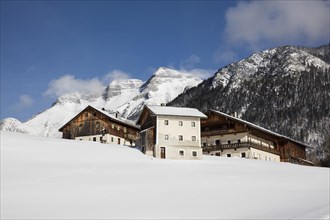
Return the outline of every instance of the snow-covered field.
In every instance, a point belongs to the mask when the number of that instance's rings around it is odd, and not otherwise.
[[[156,159],[144,155],[137,150],[121,146],[56,139],[48,139],[40,137],[8,132],[1,132],[1,219],[71,219],[121,219],[171,218],[180,219],[329,219],[329,168],[308,167],[290,164],[251,160],[236,158],[223,158],[207,156],[201,161],[181,161]]]

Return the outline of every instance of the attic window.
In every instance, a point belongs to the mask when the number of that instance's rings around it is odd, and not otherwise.
[[[93,116],[96,116],[96,112],[93,112]]]
[[[85,118],[88,118],[88,112],[85,113]]]

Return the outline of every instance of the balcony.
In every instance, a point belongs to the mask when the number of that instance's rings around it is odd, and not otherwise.
[[[262,146],[262,145],[250,142],[242,142],[242,143],[224,144],[215,145],[215,144],[204,147],[203,148],[203,152],[207,152],[218,151],[229,149],[248,148],[253,148],[271,153],[273,154],[280,155],[280,151],[269,147]]]

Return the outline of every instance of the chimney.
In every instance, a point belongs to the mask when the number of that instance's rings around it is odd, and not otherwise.
[[[238,113],[236,111],[232,113],[231,116],[236,117],[234,118],[238,118]]]
[[[115,115],[116,118],[118,118],[119,112],[117,111]]]
[[[102,108],[103,111],[105,111],[105,108]]]

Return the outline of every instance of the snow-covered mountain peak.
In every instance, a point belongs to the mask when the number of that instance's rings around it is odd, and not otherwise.
[[[247,58],[231,64],[227,66],[220,69],[215,75],[212,82],[212,87],[215,88],[220,85],[226,87],[229,82],[236,83],[234,82],[239,82],[257,73],[262,74],[269,74],[274,75],[279,74],[284,75],[282,74],[290,75],[294,74],[298,71],[302,71],[307,69],[311,66],[322,67],[329,68],[329,64],[326,63],[318,57],[308,53],[308,51],[301,48],[290,46],[284,46],[280,47],[266,50],[253,54]]]
[[[61,135],[57,130],[83,109],[89,105],[102,109],[103,108],[113,111],[118,111],[123,117],[135,119],[142,109],[144,104],[160,105],[162,103],[167,103],[176,97],[186,89],[197,85],[203,81],[189,73],[162,67],[157,69],[148,80],[144,84],[141,80],[133,79],[113,80],[108,86],[104,88],[103,93],[98,95],[79,93],[66,94],[59,97],[52,107],[38,114],[26,122],[22,123],[18,122],[11,122],[7,120],[2,121],[3,125],[1,130],[7,130],[11,127],[17,131],[20,129],[26,131],[26,133],[48,137],[60,137]]]
[[[57,98],[56,103],[55,101],[54,105],[57,104],[73,103],[77,104],[81,104],[80,98],[81,100],[81,94],[79,93],[69,93],[71,94],[67,94],[61,95],[61,96]]]
[[[195,77],[191,74],[187,73],[183,71],[180,71],[164,67],[159,67],[153,74],[153,79],[154,77],[161,78],[181,78],[183,77],[188,78],[192,78]]]
[[[107,86],[111,89],[132,89],[139,88],[143,83],[144,82],[138,79],[121,79],[119,80],[114,80]]]
[[[1,121],[0,122],[0,130],[3,131],[9,131],[23,133],[27,133],[29,132],[24,129],[18,127],[22,124],[19,120],[18,120],[14,118],[7,118]]]
[[[104,97],[107,100],[112,97],[117,96],[126,92],[133,93],[137,92],[143,83],[143,81],[136,79],[124,79],[120,80],[115,80],[111,82],[105,90]]]

